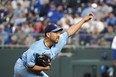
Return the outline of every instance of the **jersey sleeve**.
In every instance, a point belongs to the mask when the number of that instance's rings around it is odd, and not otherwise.
[[[29,49],[27,53],[28,54],[26,58],[26,66],[29,67],[33,67],[35,64],[35,58],[34,51],[30,49]]]
[[[113,41],[111,47],[112,49],[116,49],[116,35],[113,39]]]

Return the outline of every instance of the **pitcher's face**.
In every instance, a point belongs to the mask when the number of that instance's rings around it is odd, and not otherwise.
[[[56,44],[57,42],[58,44],[60,33],[62,32],[49,32],[47,35],[47,36],[52,42]]]

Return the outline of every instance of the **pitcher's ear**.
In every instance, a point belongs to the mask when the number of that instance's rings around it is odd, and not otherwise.
[[[50,37],[50,32],[48,33],[46,33],[46,37]]]

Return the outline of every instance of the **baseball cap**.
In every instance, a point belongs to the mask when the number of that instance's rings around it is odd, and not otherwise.
[[[69,14],[67,10],[66,11],[65,9],[64,14]]]
[[[63,30],[63,29],[58,27],[57,25],[53,23],[49,23],[46,27],[45,29],[45,33],[52,32],[58,32]]]
[[[50,5],[56,5],[55,2],[51,2]]]

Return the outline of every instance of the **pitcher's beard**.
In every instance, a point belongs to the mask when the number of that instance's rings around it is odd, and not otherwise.
[[[59,38],[56,39],[51,41],[55,44],[57,44],[59,40]]]
[[[56,43],[58,43],[59,39],[60,38],[56,39]]]

